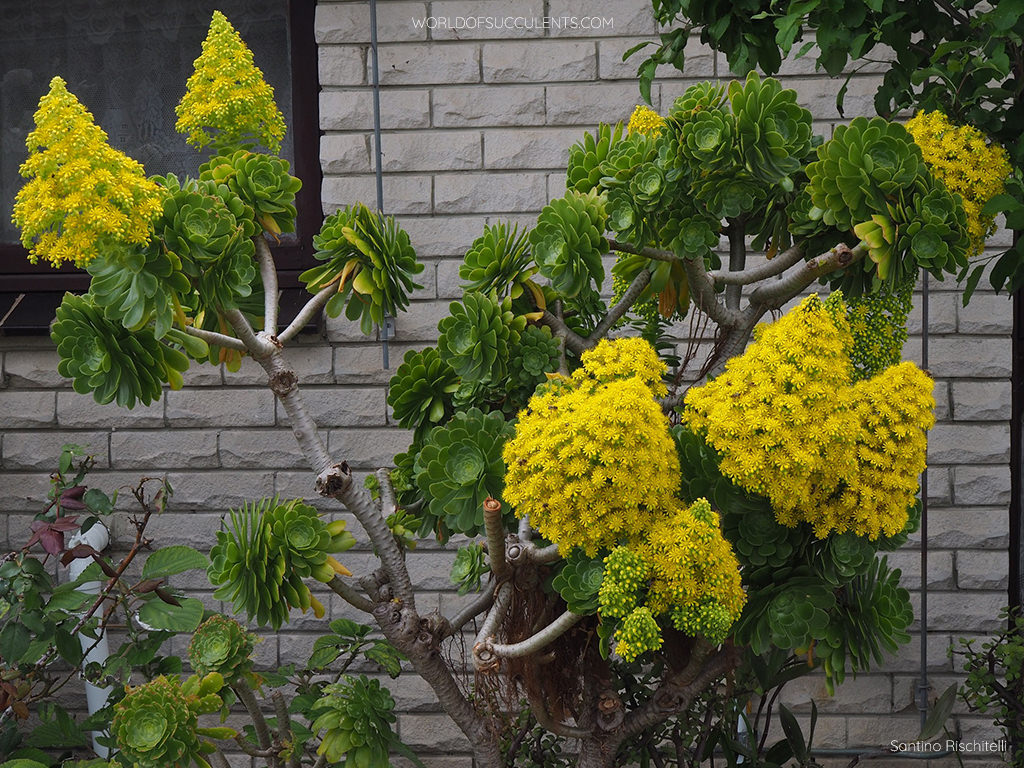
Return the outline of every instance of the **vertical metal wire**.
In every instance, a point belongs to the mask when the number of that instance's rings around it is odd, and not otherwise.
[[[928,628],[928,473],[927,465],[921,477],[921,512],[920,533],[921,537],[920,550],[921,563],[920,570],[920,659],[919,678],[917,692],[917,702],[922,730],[928,717],[929,697],[927,632]],[[927,370],[929,363],[929,274],[924,272],[922,287],[922,368]]]
[[[380,97],[379,65],[378,58],[378,32],[376,0],[370,0],[370,50],[372,82],[374,137],[374,158],[376,189],[376,208],[379,213],[383,214],[383,184]],[[389,340],[394,336],[394,318],[386,314],[379,330],[382,348],[383,368],[389,369]]]

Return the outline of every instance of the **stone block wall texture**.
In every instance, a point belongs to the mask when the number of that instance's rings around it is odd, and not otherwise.
[[[579,0],[384,0],[378,4],[385,211],[399,216],[426,266],[409,311],[400,316],[390,351],[392,370],[407,350],[432,344],[449,302],[460,297],[458,270],[462,255],[485,224],[506,219],[528,227],[547,200],[563,193],[567,148],[600,121],[626,120],[640,98],[634,76],[638,60],[622,63],[623,51],[657,34],[647,0],[598,4]],[[108,488],[133,482],[142,475],[168,477],[175,491],[172,507],[149,528],[159,544],[183,543],[208,550],[225,510],[265,495],[314,497],[311,480],[294,445],[284,413],[265,386],[261,369],[247,360],[237,374],[207,366],[190,370],[185,387],[146,409],[123,410],[75,393],[56,372],[57,356],[47,339],[0,337],[0,540],[12,546],[26,540],[30,515],[39,510],[62,443],[84,444],[97,455],[93,483]],[[998,628],[997,612],[1007,600],[1011,311],[1007,298],[980,289],[968,307],[962,307],[954,284],[930,284],[929,367],[935,378],[939,421],[930,439],[927,667],[933,698],[958,677],[946,649],[959,637],[980,637]],[[388,463],[410,440],[390,419],[380,345],[343,319],[328,321],[322,337],[304,337],[288,353],[303,382],[306,397],[335,457],[347,459],[362,473]],[[374,201],[368,2],[319,2],[315,21],[319,55],[321,146],[325,214],[355,200]],[[807,721],[811,699],[820,711],[815,743],[821,747],[881,746],[917,738],[920,621],[916,621],[912,642],[870,673],[849,681],[830,698],[816,676],[788,686],[782,699]],[[437,706],[428,687],[411,672],[388,684],[398,700],[400,736],[432,766],[470,767],[463,737]],[[815,72],[810,60],[786,63],[781,78],[813,113],[817,132],[827,136],[840,121],[871,112],[876,73],[865,70],[850,81],[844,116],[834,105],[840,82]],[[424,608],[453,612],[460,601],[446,579],[454,553],[426,543],[409,556]],[[693,41],[688,48],[686,74],[663,68],[651,91],[654,108],[663,111],[694,81],[730,77],[724,59]],[[299,617],[259,647],[261,665],[304,662],[323,623]],[[891,556],[920,604],[920,539]],[[576,28],[491,29],[486,19],[589,19]],[[957,718],[965,738],[994,736],[991,724],[960,709]],[[918,297],[905,353],[921,360],[921,310]],[[221,610],[201,574],[180,583]],[[371,564],[364,546],[348,554],[345,561],[356,572]],[[128,548],[131,530],[123,515],[114,529],[116,548]],[[331,597],[328,617],[352,616],[346,605]],[[965,755],[975,766],[997,765],[995,754]],[[1006,246],[1008,237],[1000,232],[990,246]],[[885,765],[921,765],[892,758]],[[954,765],[949,757],[929,764]]]

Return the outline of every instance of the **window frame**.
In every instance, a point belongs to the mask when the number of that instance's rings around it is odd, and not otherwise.
[[[291,173],[303,181],[296,198],[297,212],[295,238],[291,243],[271,244],[279,276],[279,286],[282,292],[282,318],[293,315],[292,306],[298,307],[305,292],[298,279],[300,272],[314,264],[312,238],[319,230],[323,221],[321,192],[322,174],[319,154],[321,131],[319,124],[319,84],[315,22],[316,0],[287,0],[287,10],[292,88],[292,131],[295,160]],[[0,336],[46,334],[54,311],[64,292],[82,293],[88,289],[89,277],[85,271],[67,264],[55,269],[47,263],[29,264],[26,249],[20,243],[0,242],[0,297],[8,296],[10,301],[0,301],[0,324]]]

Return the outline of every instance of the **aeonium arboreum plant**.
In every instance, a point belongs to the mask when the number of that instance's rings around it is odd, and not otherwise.
[[[908,131],[881,119],[860,121],[822,141],[793,93],[769,78],[692,86],[662,117],[641,114],[626,133],[606,127],[574,149],[567,193],[544,207],[528,234],[493,226],[468,248],[463,296],[438,323],[438,349],[409,355],[388,393],[397,421],[413,430],[412,444],[366,486],[352,475],[359,455],[334,456],[306,403],[288,353],[298,331],[323,310],[358,321],[365,332],[406,308],[422,265],[399,222],[355,202],[328,216],[315,240],[318,264],[301,275],[311,297],[292,322],[280,328],[276,264],[266,235],[291,217],[291,183],[283,166],[251,155],[257,142],[273,152],[281,132],[264,90],[248,67],[235,85],[222,77],[192,79],[180,113],[192,142],[218,150],[201,179],[162,182],[163,204],[146,245],[122,238],[131,279],[113,280],[107,263],[96,296],[65,299],[62,363],[80,391],[128,406],[153,399],[190,364],[248,355],[265,370],[325,505],[337,500],[362,528],[375,565],[354,577],[333,556],[354,543],[346,529],[305,498],[252,502],[233,512],[219,533],[208,573],[222,598],[260,624],[281,627],[294,609],[325,611],[309,587],[317,582],[375,622],[386,640],[421,674],[485,768],[504,765],[502,744],[538,728],[557,739],[576,739],[581,768],[662,759],[663,744],[683,744],[697,762],[719,750],[753,764],[767,748],[804,754],[807,746],[790,728],[781,747],[737,743],[736,729],[750,695],[767,702],[788,677],[823,666],[829,686],[875,664],[907,638],[909,598],[884,556],[913,529],[918,474],[932,417],[931,379],[882,344],[899,313],[864,311],[864,302],[900,294],[925,268],[937,276],[960,270],[971,246],[963,203],[936,179]],[[302,678],[304,720],[260,726],[243,672],[231,688],[254,719],[251,744],[276,768],[296,759],[302,739],[328,759],[360,766],[382,760],[393,715],[386,692],[365,680],[326,690]],[[430,608],[414,587],[406,555],[416,526],[444,541],[454,533],[472,538],[453,571],[468,600],[455,611]],[[661,356],[676,353],[668,328],[686,317],[717,326],[718,342],[707,361],[681,350],[672,376]],[[215,627],[195,641],[203,660],[243,669],[244,637]],[[193,740],[155,727],[131,738],[141,754],[202,754]],[[207,77],[240,43],[218,16],[198,67]],[[318,670],[338,661],[335,649],[364,643],[335,622],[315,650]],[[116,298],[143,273],[160,276],[140,315]],[[448,655],[471,625],[476,689],[467,696],[461,660]],[[817,281],[846,291],[808,299],[773,323],[763,323]],[[617,284],[610,306],[603,293],[607,254],[614,254]],[[508,702],[527,701],[529,717],[506,719]],[[339,427],[328,442],[332,447],[357,444]],[[751,247],[768,257],[748,267]],[[727,269],[716,246],[728,240]],[[181,708],[173,722],[192,722]]]

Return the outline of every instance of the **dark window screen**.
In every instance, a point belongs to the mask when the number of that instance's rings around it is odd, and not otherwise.
[[[2,39],[0,43],[0,123],[3,129],[0,150],[0,199],[4,213],[0,225],[0,242],[15,243],[20,237],[10,218],[14,198],[23,181],[17,169],[26,157],[25,137],[33,126],[33,114],[52,77],[60,75],[108,135],[111,145],[143,163],[148,175],[169,173],[195,175],[203,157],[175,129],[175,110],[206,35],[213,9],[221,10],[253,51],[256,63],[273,89],[288,126],[292,126],[291,67],[287,4],[281,0],[145,0],[130,3],[119,0],[55,0],[27,3],[17,0],[0,0]],[[294,163],[291,132],[287,133],[281,155]]]
[[[315,0],[39,0],[0,0],[0,334],[45,332],[64,290],[85,291],[88,277],[67,264],[57,271],[47,264],[29,265],[11,219],[14,197],[24,181],[17,170],[28,155],[24,140],[34,124],[34,113],[53,76],[61,76],[107,134],[111,145],[143,163],[147,174],[195,175],[207,155],[186,144],[185,137],[174,130],[176,108],[207,34],[213,10],[221,10],[243,38],[272,88],[288,128],[280,153],[292,164],[291,172],[304,181],[298,200],[297,233],[283,235],[274,250],[281,275],[283,314],[301,297],[296,275],[311,261],[311,237],[320,225],[316,48],[313,36]]]

